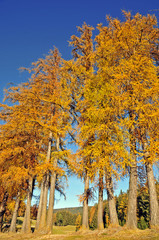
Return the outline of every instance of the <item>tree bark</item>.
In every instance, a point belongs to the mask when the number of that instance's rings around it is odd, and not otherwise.
[[[47,221],[47,231],[48,233],[52,233],[53,227],[53,213],[54,201],[55,189],[56,177],[57,175],[55,171],[51,174],[51,184],[50,189],[49,204],[48,210]],[[56,149],[58,152],[59,148],[59,138],[57,138],[56,145]],[[54,162],[54,164],[53,164],[56,169],[57,165],[57,159],[55,159]]]
[[[42,181],[41,188],[40,198],[38,211],[36,224],[35,231],[37,231],[39,227],[41,217],[42,213],[43,205],[44,189],[45,176],[44,176]]]
[[[33,178],[31,177],[30,176],[28,188],[27,198],[27,202],[25,214],[23,223],[22,228],[21,232],[22,231],[24,233],[30,233],[31,231],[30,215],[31,200],[32,198],[33,182]]]
[[[116,208],[116,204],[114,194],[113,186],[112,177],[109,175],[111,174],[106,171],[105,180],[106,178],[106,187],[108,199],[109,210],[110,220],[110,224],[113,225],[118,226],[119,224],[117,214]]]
[[[128,228],[132,229],[136,229],[137,227],[137,164],[135,151],[136,149],[136,141],[135,141],[133,129],[131,129],[129,130],[130,134],[130,151],[132,163],[130,169],[129,185],[128,200],[128,206],[127,219],[126,224]],[[131,117],[132,119],[132,116]]]
[[[84,196],[83,207],[83,213],[82,226],[82,230],[84,230],[89,229],[88,218],[88,205],[89,189],[89,178],[88,173],[86,173],[85,180]]]
[[[99,174],[99,190],[98,205],[98,228],[99,230],[103,230],[104,229],[103,216],[103,176],[100,172]]]
[[[9,231],[12,232],[16,232],[16,223],[18,212],[20,201],[20,192],[18,192],[17,197],[15,202],[15,206],[12,218],[11,225]]]
[[[150,226],[151,228],[159,225],[159,207],[158,202],[156,189],[154,176],[153,171],[152,164],[151,164],[147,162],[146,164],[146,168],[148,183],[149,194],[150,202]]]
[[[0,206],[0,232],[2,232],[3,222],[3,217],[6,210],[6,205],[8,197],[8,193],[6,192],[5,191],[3,198],[3,200]]]
[[[136,217],[137,211],[137,168],[136,163],[133,163],[131,167],[130,168],[129,188],[128,199],[128,206],[127,219],[126,224],[128,228],[132,229],[136,229],[137,227],[137,215]]]
[[[130,129],[129,127],[130,143],[130,149],[131,163],[130,172],[129,183],[128,202],[128,206],[127,217],[126,226],[131,229],[136,229],[137,227],[137,165],[136,152],[135,154],[136,148],[136,140],[134,132],[135,131],[135,127],[133,124]],[[129,111],[130,120],[133,121],[134,121],[135,116],[132,110]]]
[[[42,232],[46,232],[46,225],[47,209],[47,199],[48,195],[49,183],[49,172],[47,172],[46,175],[46,179],[44,183],[43,200],[42,209],[41,214],[40,221],[38,229]],[[49,162],[51,157],[51,153],[52,137],[52,132],[50,132],[49,136],[49,140],[47,154],[46,161]]]
[[[47,233],[52,233],[53,223],[53,213],[54,199],[55,191],[56,175],[58,175],[54,172],[53,174],[52,172],[51,179],[50,193],[49,200],[48,214],[47,219]]]
[[[146,132],[143,137],[143,143],[144,157],[146,169],[148,184],[149,195],[150,207],[150,227],[152,228],[159,225],[159,207],[158,203],[157,194],[156,190],[155,181],[154,177],[152,164],[148,161],[149,156],[149,152],[147,150],[148,146],[148,142],[146,136]]]
[[[46,177],[44,184],[44,187],[43,200],[41,215],[39,226],[39,228],[38,228],[41,232],[46,231],[46,224],[47,208],[47,199],[48,195],[49,183],[49,172],[48,174],[47,172]]]

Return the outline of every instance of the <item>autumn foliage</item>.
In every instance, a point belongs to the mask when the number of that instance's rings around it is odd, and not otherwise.
[[[80,197],[83,207],[82,230],[88,229],[93,223],[95,212],[98,216],[98,229],[103,229],[103,192],[106,188],[109,210],[106,214],[106,225],[125,225],[129,228],[135,228],[143,224],[143,219],[138,218],[139,201],[138,186],[138,177],[140,167],[146,172],[143,179],[140,174],[140,180],[145,182],[147,188],[139,188],[144,191],[142,197],[146,200],[145,191],[149,192],[150,220],[145,217],[147,226],[153,227],[159,225],[159,209],[153,167],[158,162],[159,150],[159,137],[158,133],[159,119],[159,71],[158,67],[159,59],[159,31],[156,18],[151,15],[143,16],[138,13],[134,16],[127,12],[123,11],[124,21],[107,17],[107,27],[100,23],[97,27],[98,33],[94,38],[93,33],[94,28],[84,23],[82,27],[78,27],[78,34],[72,36],[69,43],[72,49],[72,59],[66,61],[61,57],[57,48],[52,49],[45,58],[39,59],[28,68],[21,69],[30,73],[28,81],[5,90],[4,103],[0,104],[0,118],[2,122],[0,126],[0,227],[2,231],[3,217],[6,208],[10,203],[14,207],[12,221],[13,227],[11,231],[15,231],[16,221],[20,204],[25,200],[27,201],[22,231],[30,233],[30,217],[31,201],[35,184],[41,189],[39,205],[37,216],[36,231],[52,233],[55,190],[59,191],[64,194],[61,182],[67,178],[67,172],[72,172],[84,181],[84,194]],[[114,183],[124,177],[129,177],[129,188],[128,195],[120,194],[117,204],[114,194]],[[98,212],[95,207],[91,209],[89,221],[88,208],[89,199],[93,196],[93,189],[98,189],[99,195]],[[77,151],[73,153],[69,148],[70,144],[77,147]],[[81,221],[80,216],[76,223],[79,230]],[[49,188],[50,196],[47,200]],[[90,189],[90,183],[94,187]]]

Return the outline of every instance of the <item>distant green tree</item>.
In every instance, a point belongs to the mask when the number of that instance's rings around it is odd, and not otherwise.
[[[116,197],[116,203],[117,211],[119,222],[119,223],[122,227],[126,222],[127,209],[128,203],[128,195],[127,193],[123,193],[122,190],[121,191],[118,197]]]
[[[108,202],[106,199],[103,203],[103,215],[104,227],[107,228],[109,224],[109,211]]]
[[[56,216],[56,225],[58,226],[62,226],[63,224],[63,217],[61,213],[58,213]]]
[[[91,230],[93,230],[97,228],[97,213],[98,209],[96,204],[95,206],[92,207],[90,211],[89,226]]]
[[[75,225],[76,223],[77,214],[74,214],[69,211],[65,210],[60,210],[62,211],[58,211],[56,214],[56,219],[54,219],[54,224],[58,226],[64,226],[71,225]]]
[[[143,229],[145,229],[149,227],[150,217],[150,213],[149,196],[148,187],[145,185],[144,187],[140,187],[138,190],[137,205],[137,210],[138,224],[138,228]]]
[[[149,227],[148,226],[148,225],[143,216],[141,216],[140,220],[138,222],[138,228],[143,230]]]

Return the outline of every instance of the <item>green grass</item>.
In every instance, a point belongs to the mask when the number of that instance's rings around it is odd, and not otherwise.
[[[23,223],[24,217],[17,217],[17,224],[16,226],[19,230],[21,228]],[[31,228],[35,228],[36,220],[31,219]]]
[[[129,230],[124,227],[110,228],[106,229],[102,232],[97,230],[93,231],[88,231],[84,232],[80,231],[76,232],[76,226],[73,226],[69,225],[67,226],[53,226],[53,234],[50,235],[46,235],[38,233],[31,234],[13,233],[0,233],[0,240],[22,240],[20,239],[27,240],[159,240],[159,229],[133,230]],[[18,223],[17,228],[21,229],[23,221],[23,217],[18,217]],[[34,228],[35,226],[36,220],[31,220],[31,227]]]
[[[76,231],[76,226],[69,225],[67,226],[53,226],[53,234],[68,234],[72,233]]]
[[[67,226],[53,226],[53,234],[68,234],[76,231],[76,226],[69,225]],[[17,228],[19,231],[22,227],[24,217],[18,217],[17,220]],[[36,222],[36,220],[31,220],[31,228],[35,228]]]

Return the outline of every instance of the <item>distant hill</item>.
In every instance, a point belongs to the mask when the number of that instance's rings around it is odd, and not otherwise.
[[[72,213],[73,214],[81,214],[82,216],[82,211],[83,207],[72,207],[70,208],[66,208],[54,209],[54,213],[56,213],[60,211],[68,211]],[[91,207],[93,206],[89,206],[89,210]]]

